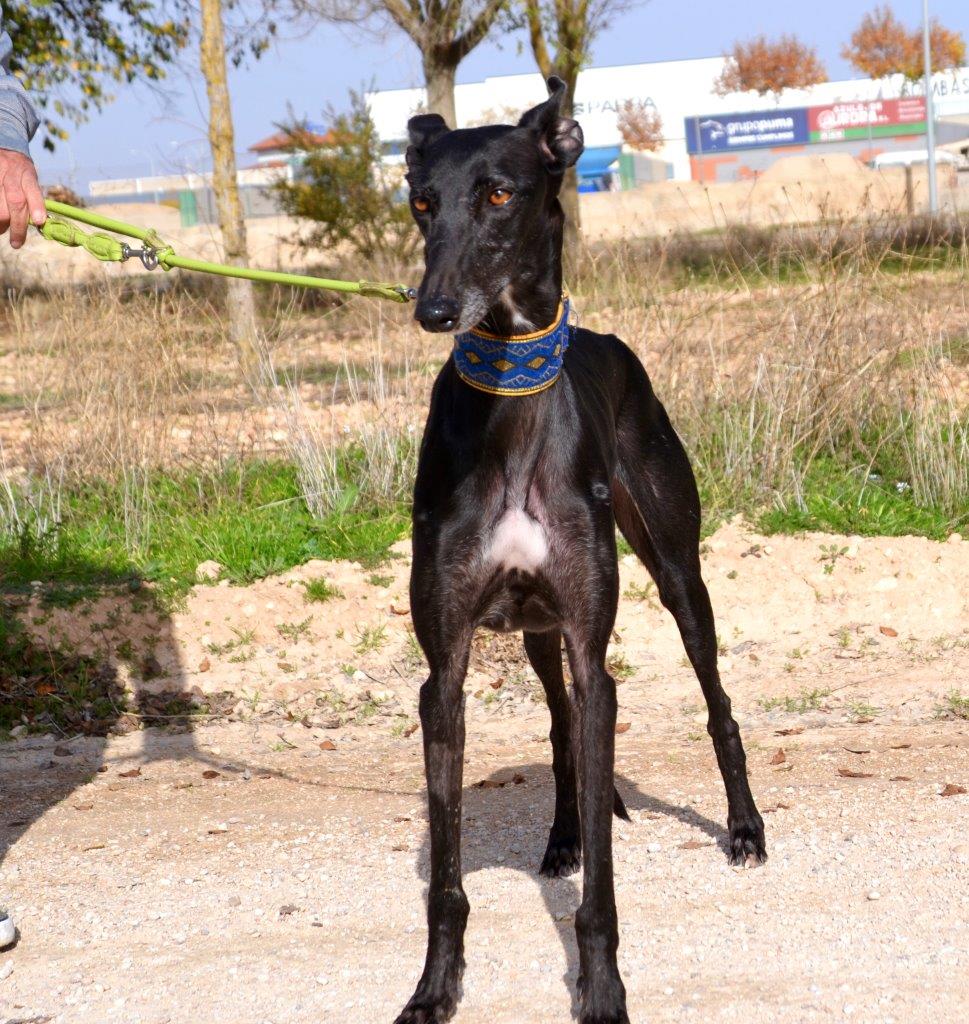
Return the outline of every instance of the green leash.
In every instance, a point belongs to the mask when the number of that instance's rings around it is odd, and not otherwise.
[[[45,206],[51,215],[38,230],[44,238],[68,247],[81,247],[103,262],[123,262],[138,257],[147,271],[160,267],[166,271],[176,268],[226,277],[305,288],[323,289],[386,299],[403,304],[415,297],[415,290],[399,285],[361,281],[356,282],[324,279],[310,276],[232,266],[177,256],[171,245],[163,241],[153,229],[146,229],[52,200],[45,200]],[[102,233],[89,234],[70,221],[76,221],[90,226],[138,240],[142,243],[142,249],[135,249],[113,237]]]

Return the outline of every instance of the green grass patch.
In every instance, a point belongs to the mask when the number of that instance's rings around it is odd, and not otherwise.
[[[828,456],[814,461],[806,473],[802,508],[789,503],[783,508],[771,508],[754,518],[765,534],[815,531],[866,536],[888,536],[919,535],[940,541],[969,522],[969,495],[961,508],[950,514],[941,509],[919,505],[905,479],[892,471],[867,473],[867,467],[845,467]]]
[[[223,578],[240,585],[279,572],[314,558],[357,560],[374,567],[387,557],[387,550],[409,529],[406,507],[357,509],[315,520],[302,499],[296,467],[282,462],[257,462],[231,466],[219,474],[153,474],[133,494],[122,485],[88,480],[61,493],[61,524],[38,537],[26,531],[0,545],[0,582],[7,590],[28,587],[33,580],[43,581],[47,600],[64,603],[87,596],[109,584],[138,588],[140,581],[152,581],[158,594],[177,598],[194,584],[196,565],[211,558],[224,566]]]

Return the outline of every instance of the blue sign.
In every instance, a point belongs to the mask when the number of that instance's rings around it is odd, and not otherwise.
[[[809,142],[808,113],[807,108],[775,110],[745,113],[690,117],[684,120],[688,154],[702,155],[765,147],[801,145]]]

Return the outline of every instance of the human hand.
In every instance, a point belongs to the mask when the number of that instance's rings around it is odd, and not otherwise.
[[[11,247],[18,250],[24,243],[29,223],[43,225],[47,215],[34,164],[29,157],[16,151],[0,149],[0,236],[9,229]]]

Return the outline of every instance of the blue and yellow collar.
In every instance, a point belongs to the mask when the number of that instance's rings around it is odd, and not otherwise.
[[[464,382],[475,389],[494,395],[521,396],[539,393],[554,384],[560,373],[564,354],[570,342],[572,329],[569,324],[570,303],[567,295],[563,295],[555,320],[548,328],[522,335],[501,338],[479,328],[455,335],[453,357],[457,373]]]

